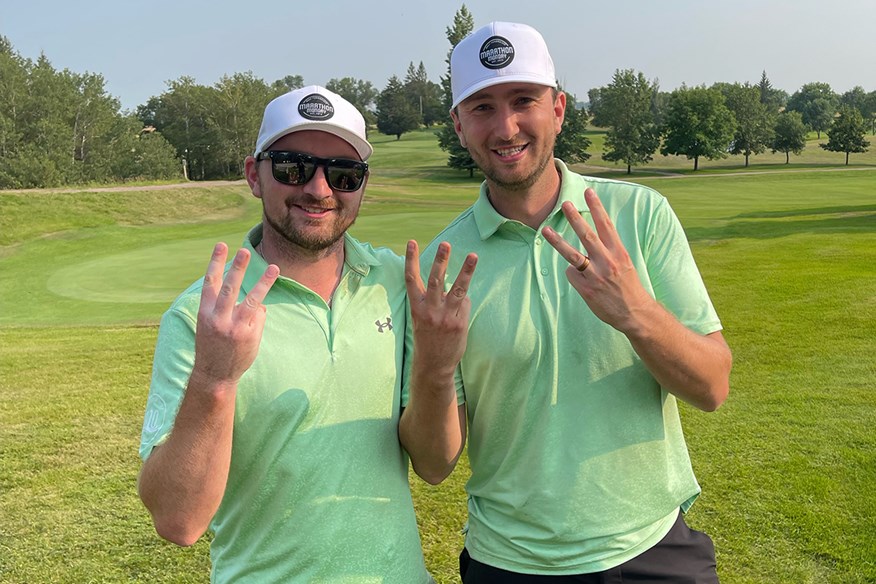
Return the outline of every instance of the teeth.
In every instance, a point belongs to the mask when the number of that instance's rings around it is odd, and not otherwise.
[[[322,213],[330,210],[326,208],[312,208],[302,207],[306,212],[316,214]]]
[[[497,149],[497,153],[501,156],[511,156],[520,152],[526,147],[524,146],[516,146],[516,147]]]

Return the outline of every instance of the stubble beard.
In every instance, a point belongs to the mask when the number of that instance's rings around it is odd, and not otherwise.
[[[502,178],[492,165],[484,162],[489,162],[489,158],[485,161],[478,161],[474,155],[472,157],[481,169],[487,179],[493,186],[509,192],[525,191],[537,183],[547,169],[553,162],[553,151],[555,143],[555,136],[554,140],[549,144],[545,150],[545,154],[530,174],[518,180],[509,180]]]
[[[263,215],[264,222],[278,235],[289,244],[289,251],[301,250],[321,255],[334,250],[342,239],[347,230],[354,224],[359,209],[348,219],[346,215],[347,206],[338,200],[333,212],[335,216],[329,230],[322,235],[317,234],[309,235],[296,226],[292,218],[288,213],[278,218],[272,217],[268,212],[264,197],[262,197]],[[300,197],[290,197],[283,202],[287,211],[293,203],[301,203]],[[325,220],[314,220],[314,225]],[[305,220],[305,225],[311,222]],[[314,204],[315,208],[321,205]],[[261,176],[259,180],[261,185]]]

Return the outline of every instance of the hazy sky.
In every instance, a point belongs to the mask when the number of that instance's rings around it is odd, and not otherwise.
[[[437,83],[447,67],[444,60],[449,47],[444,31],[463,2],[412,0],[406,2],[331,0],[252,2],[164,0],[0,0],[0,31],[23,57],[36,59],[43,51],[55,68],[103,74],[108,92],[120,100],[123,108],[132,109],[165,90],[167,81],[189,75],[202,85],[213,85],[224,75],[248,71],[270,83],[289,74],[302,75],[306,84],[325,84],[329,79],[350,76],[371,81],[379,91],[393,73],[403,79],[409,63],[423,62],[431,79]],[[806,82],[825,81],[839,94],[857,85],[876,91],[876,0],[606,0],[599,2],[587,0],[471,0],[464,2],[475,18],[475,28],[496,19],[528,23],[542,32],[551,51],[561,84],[584,101],[589,88],[607,85],[616,69],[632,68],[659,82],[662,90],[719,81],[758,82],[764,69],[774,86],[792,93]]]

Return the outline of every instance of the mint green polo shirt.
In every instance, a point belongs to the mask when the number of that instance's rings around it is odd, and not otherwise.
[[[490,204],[485,183],[476,202],[435,238],[422,255],[423,274],[427,274],[440,241],[449,241],[453,247],[448,275],[452,281],[468,251],[478,253],[479,261],[469,292],[472,303],[467,349],[458,371],[458,385],[465,395],[468,419],[468,453],[473,474],[467,484],[469,520],[465,546],[475,560],[514,572],[561,575],[600,571],[621,564],[656,544],[668,532],[680,508],[686,512],[700,491],[687,452],[674,396],[662,389],[643,364],[624,335],[595,316],[564,275],[568,264],[537,230],[499,215]],[[721,328],[676,216],[663,196],[645,186],[577,175],[556,160],[563,181],[557,204],[545,222],[583,252],[581,244],[559,207],[570,200],[592,226],[592,219],[583,196],[586,187],[593,187],[613,221],[646,289],[692,331],[705,335]]]
[[[432,582],[424,564],[408,481],[408,461],[398,441],[397,429],[400,410],[400,384],[406,322],[406,302],[403,259],[386,249],[376,249],[345,236],[345,266],[331,308],[318,295],[291,279],[280,277],[266,296],[267,318],[257,358],[238,383],[230,471],[224,498],[211,524],[212,583],[245,583],[404,584]],[[140,447],[143,460],[169,435],[193,365],[195,327],[202,284],[200,279],[180,296],[162,317]],[[240,292],[240,299],[254,286],[268,265],[253,249],[261,239],[261,225],[250,231],[243,245],[253,254]]]

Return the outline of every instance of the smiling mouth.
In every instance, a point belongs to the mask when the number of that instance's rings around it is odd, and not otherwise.
[[[326,214],[334,210],[333,208],[316,207],[310,206],[298,205],[294,205],[301,209],[305,212],[312,215],[321,215]]]
[[[497,154],[502,157],[509,157],[518,154],[526,149],[527,145],[523,145],[494,149]]]

